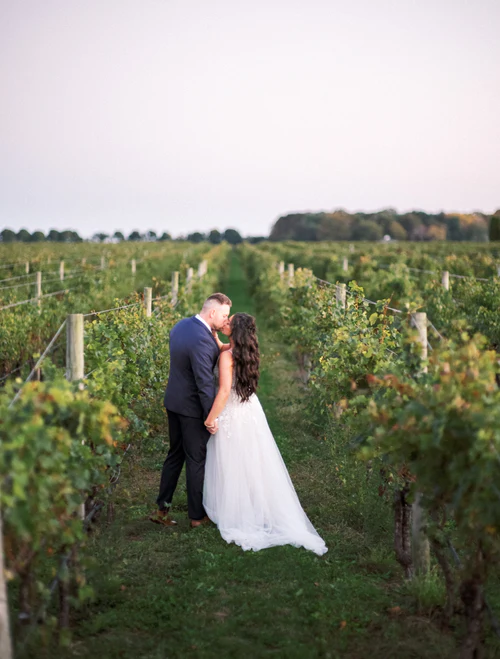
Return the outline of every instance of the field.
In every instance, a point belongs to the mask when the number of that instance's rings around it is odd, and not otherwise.
[[[2,247],[0,296],[1,463],[4,559],[15,657],[285,657],[499,657],[499,598],[500,502],[500,396],[497,383],[500,288],[498,251],[489,244],[443,243],[422,244],[272,243],[231,247],[176,242],[146,245],[95,245]],[[323,558],[287,546],[249,554],[224,544],[215,527],[189,531],[184,486],[173,503],[179,529],[161,529],[148,522],[168,441],[161,401],[168,374],[168,332],[177,318],[197,312],[206,294],[221,289],[233,299],[233,309],[257,315],[262,355],[261,400],[305,510],[330,547]],[[84,365],[79,358],[69,314],[83,314]],[[42,296],[36,287],[36,271],[42,272]]]

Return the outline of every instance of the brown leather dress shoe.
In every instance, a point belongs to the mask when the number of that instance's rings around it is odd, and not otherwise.
[[[176,526],[177,522],[169,517],[168,510],[156,510],[148,516],[149,520],[153,522],[167,527]]]
[[[206,516],[200,520],[191,520],[190,524],[191,528],[196,528],[201,526],[205,526],[211,523],[211,521],[208,516]]]

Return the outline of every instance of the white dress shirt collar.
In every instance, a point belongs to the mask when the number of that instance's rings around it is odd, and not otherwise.
[[[206,321],[198,314],[196,314],[195,318],[202,322],[207,328],[210,332],[211,334],[212,332],[212,330]]]

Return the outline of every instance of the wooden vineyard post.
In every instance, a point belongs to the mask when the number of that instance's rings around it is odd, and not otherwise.
[[[293,263],[289,263],[288,266],[288,285],[291,287],[293,285],[294,279],[294,265]]]
[[[13,659],[10,630],[9,611],[7,593],[7,586],[5,576],[4,561],[3,538],[3,529],[1,509],[0,510],[0,657],[3,659]]]
[[[59,267],[59,277],[61,281],[64,281],[64,261],[61,261]]]
[[[422,528],[425,523],[423,509],[421,505],[421,493],[417,491],[412,507],[412,556],[414,568],[417,574],[424,574],[428,573],[430,566],[430,548],[429,541]],[[421,345],[421,357],[424,362],[427,358],[427,314],[423,312],[412,313],[412,322],[417,329],[419,334],[419,342]],[[423,373],[427,373],[427,366],[423,366],[421,370]]]
[[[202,278],[207,272],[208,264],[206,260],[204,260],[200,262],[198,269],[198,278]]]
[[[336,306],[345,309],[346,307],[346,283],[336,284]],[[335,417],[339,418],[342,413],[342,407],[338,403],[334,403]]]
[[[442,284],[445,290],[449,290],[449,271],[443,271],[442,276]]]
[[[343,270],[344,272],[348,272],[348,259],[349,258],[345,257],[343,259]]]
[[[100,266],[101,270],[104,270],[106,265],[105,257],[104,253],[102,256],[101,254],[101,264]]]
[[[85,266],[86,262],[86,257],[83,257],[81,260],[81,265],[84,266]]]
[[[152,288],[150,287],[145,287],[144,290],[144,305],[146,312],[146,317],[151,317],[152,313]]]
[[[76,381],[84,379],[84,319],[83,314],[69,314],[67,318],[66,333],[67,338],[66,361],[66,379],[70,381]]]
[[[179,281],[179,272],[175,270],[172,274],[172,305],[174,306],[176,305],[178,301]]]
[[[133,259],[131,261],[131,270],[132,276],[135,276],[136,274],[136,261],[137,260]]]
[[[500,265],[498,265],[497,268],[497,276],[500,277]]]
[[[36,273],[35,290],[35,296],[36,302],[39,308],[41,306],[42,286],[42,275],[41,271],[37,271]]]
[[[278,266],[279,276],[280,274],[280,279],[283,279],[285,270],[285,265],[284,261],[280,261]]]
[[[192,284],[194,273],[193,269],[194,268],[191,267],[187,268],[186,283],[186,289],[187,293],[190,293],[192,288]]]
[[[336,289],[336,304],[344,309],[346,308],[346,285],[347,284],[343,283],[341,284],[337,284]]]
[[[417,312],[411,314],[412,324],[417,328],[419,335],[419,342],[421,345],[421,357],[423,361],[427,359],[427,347],[428,343],[427,336],[427,314],[424,312]],[[423,366],[420,372],[427,373],[427,366]]]
[[[66,329],[66,337],[67,341],[66,352],[66,379],[69,381],[76,381],[83,380],[84,376],[84,318],[83,314],[70,314],[67,316]],[[82,520],[85,518],[85,505],[83,502],[80,507],[80,516]]]
[[[30,262],[28,261],[26,261],[25,266],[25,270],[26,274],[29,274],[30,270]]]

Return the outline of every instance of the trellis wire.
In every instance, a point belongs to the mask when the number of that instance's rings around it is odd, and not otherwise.
[[[417,321],[415,316],[413,314],[411,317],[411,322],[420,332],[421,328]],[[433,350],[432,346],[428,340],[428,338],[426,342],[428,347],[431,351]],[[427,316],[426,318],[429,323]]]
[[[408,270],[415,272],[421,272],[427,274],[440,274],[439,271],[433,271],[425,269],[421,269],[410,267],[408,267]],[[390,268],[394,266],[388,265],[384,267]]]
[[[35,280],[31,281],[30,281],[19,284],[11,285],[0,287],[0,291],[11,289],[21,288],[27,286],[35,285],[36,281]]]
[[[117,483],[119,479],[121,472],[121,465],[124,457],[125,457],[132,445],[133,444],[129,443],[122,456],[122,460],[120,462],[117,467],[116,473],[111,477],[109,481],[109,485],[111,490]],[[109,490],[108,491],[110,494]]]
[[[403,313],[402,310],[397,309],[391,307],[387,305],[384,305],[384,308],[392,311],[396,313]],[[373,301],[368,299],[369,298],[362,297],[361,299],[366,302],[372,305],[377,306],[378,302]],[[350,295],[354,295],[350,292],[349,293]]]
[[[82,314],[84,318],[90,316],[103,314],[128,308],[139,305],[142,305],[142,302],[136,302],[138,303],[133,303],[114,308],[107,309],[99,311],[90,312],[86,314]]]
[[[19,288],[27,286],[35,285],[36,281],[30,281],[19,284],[4,286],[0,287],[0,291],[5,290]],[[78,277],[82,275],[86,274],[85,271],[79,271],[77,272],[73,271],[69,271],[65,273],[64,280]],[[54,277],[56,278],[42,280],[43,285],[50,283],[63,281],[58,277]],[[23,277],[36,275],[32,273],[29,275],[25,275]]]
[[[444,336],[439,332],[429,318],[428,317],[428,322],[430,326],[441,340],[444,340]]]
[[[88,373],[84,375],[84,379],[87,379],[89,376],[100,368],[100,366],[97,366],[97,367]],[[114,356],[111,356],[107,358],[104,363],[103,366],[109,362],[113,357]]]
[[[59,282],[63,281],[67,279],[73,279],[81,276],[85,274],[84,270],[83,272],[78,272],[73,274],[69,274],[69,276],[68,277],[66,273],[63,280],[62,280],[58,277],[52,279],[48,279],[42,280],[42,285],[49,284],[47,283]]]
[[[340,289],[341,288],[340,285],[327,281],[313,275],[316,280],[321,282],[330,286],[334,286],[336,289]]]
[[[86,314],[83,314],[84,318],[94,315],[112,312],[132,307],[133,306],[142,305],[142,302],[132,304],[100,311]],[[169,294],[152,299],[152,301],[156,301],[168,298],[171,294]],[[85,380],[93,373],[99,369],[99,366],[94,369],[88,373],[84,375]],[[112,355],[105,360],[104,364],[108,363],[112,359]],[[157,313],[161,310],[158,306],[153,313]],[[173,307],[175,309],[178,303],[177,302]],[[146,330],[143,330],[142,334]]]
[[[493,280],[490,278],[477,277],[474,275],[464,275],[449,273],[450,277],[465,279],[473,279],[479,281],[483,281],[488,282]],[[435,271],[410,267],[407,267],[408,271],[417,272],[428,274],[433,274],[438,275],[442,273],[442,271]],[[391,268],[399,264],[371,264],[370,263],[371,267],[380,268]]]
[[[21,370],[28,362],[25,362],[25,363],[18,367],[14,369],[5,375],[0,378],[0,382],[5,380],[11,376],[13,374]]]
[[[47,347],[43,353],[40,357],[25,381],[12,400],[9,405],[9,408],[14,404],[19,397],[23,388],[25,384],[29,382],[49,352],[62,330],[66,324],[66,320],[65,319],[51,340]]]
[[[0,282],[1,283],[5,281],[10,281],[28,277],[32,277],[35,275],[35,271],[31,273],[25,274],[17,276],[1,279]]]
[[[0,269],[3,269],[17,266],[18,265],[24,265],[25,263],[25,261],[20,261],[13,263],[0,265]]]
[[[70,290],[74,290],[74,287],[71,287],[57,291],[55,291],[50,293],[44,294],[38,298],[32,298],[25,300],[0,307],[0,311],[19,306],[20,305],[38,301],[39,299],[69,292]]]
[[[337,289],[341,289],[340,285],[329,282],[313,275],[315,279],[325,284],[335,287]],[[436,333],[441,340],[444,340],[444,338],[441,334],[435,327],[431,321],[427,318],[429,324]],[[377,305],[378,303],[367,298],[360,296],[360,299],[372,305]],[[403,311],[389,306],[384,306],[384,308],[392,311],[396,313],[403,313]],[[355,293],[353,293],[346,288],[346,294],[356,297]],[[427,339],[427,345],[431,351],[433,350],[432,346]]]
[[[141,305],[144,303],[141,301],[139,302],[133,303],[125,305],[118,307],[92,312],[87,313],[82,315],[85,317],[89,317],[89,316],[102,314],[116,311],[129,308],[135,306]],[[163,296],[157,297],[152,299],[152,302],[160,300],[165,299],[171,296],[171,293]],[[174,305],[174,307],[178,305]],[[157,311],[155,308],[155,312]]]
[[[462,275],[450,273],[449,276],[451,277],[463,279],[473,279],[477,281],[483,281],[488,282],[493,280],[489,278],[487,278],[477,277],[473,275]]]
[[[88,373],[84,375],[84,379],[87,379],[91,374],[95,372],[102,366],[98,366]],[[112,360],[114,356],[110,355],[105,361],[102,365],[103,366],[108,363]],[[142,336],[148,328],[146,327],[138,334],[135,336]]]
[[[29,361],[26,361],[18,367],[17,367],[5,375],[0,378],[0,382],[1,382],[7,379],[12,375],[17,372],[21,370],[27,365],[29,364]],[[56,345],[53,345],[48,354],[54,351],[58,346],[59,348],[59,344],[54,344]]]
[[[339,289],[342,287],[340,285],[329,282],[313,275],[315,279],[323,283],[328,285],[333,286],[337,289]],[[368,303],[376,306],[378,303],[367,298],[360,296],[358,297],[362,300]],[[402,313],[402,311],[388,306],[384,305],[384,307],[394,312],[398,313]],[[346,288],[346,294],[356,297],[357,296]]]

